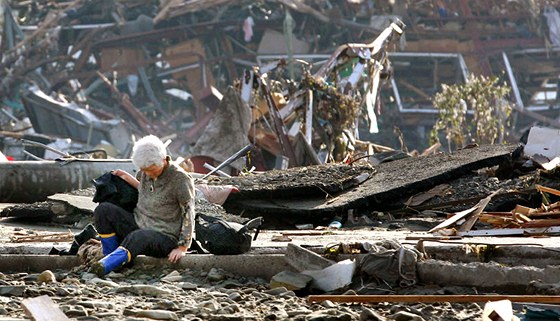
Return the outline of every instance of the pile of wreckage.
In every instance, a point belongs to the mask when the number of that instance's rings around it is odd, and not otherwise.
[[[366,108],[372,130],[377,126],[375,116],[381,83],[389,77],[388,47],[398,41],[405,25],[396,19],[382,28],[364,27],[368,34],[361,37],[367,43],[348,43],[333,50],[332,43],[313,50],[331,50],[330,57],[314,64],[294,58],[294,54],[311,45],[297,38],[295,21],[290,14],[310,13],[311,8],[299,2],[246,3],[234,4],[229,1],[163,1],[158,5],[152,1],[78,1],[61,3],[45,2],[23,3],[2,1],[2,110],[0,126],[4,154],[16,160],[31,159],[53,159],[61,156],[41,149],[45,145],[65,153],[90,155],[97,152],[115,158],[129,158],[132,143],[136,137],[150,133],[169,141],[169,148],[178,156],[191,158],[197,172],[207,172],[204,163],[215,165],[250,143],[254,146],[250,164],[232,163],[233,171],[240,171],[246,166],[262,170],[342,160],[351,156],[356,148],[357,119]],[[245,15],[238,23],[219,20],[223,14]],[[278,46],[287,54],[282,57],[266,56],[256,53],[278,52]],[[274,30],[272,22],[277,23],[283,19],[284,33]],[[243,59],[240,50],[254,54]],[[269,21],[266,26],[259,25],[264,19]],[[207,21],[207,14],[217,15]],[[259,45],[256,41],[256,35],[262,38]],[[208,38],[216,43],[205,44]]]
[[[454,168],[442,162],[437,145],[425,149],[422,157],[408,159],[411,154],[358,138],[362,132],[375,133],[388,124],[378,117],[389,99],[422,114],[435,115],[417,100],[402,99],[397,88],[420,95],[425,102],[445,81],[465,81],[469,69],[461,56],[424,54],[436,65],[401,60],[411,54],[391,52],[404,46],[404,30],[411,31],[410,43],[422,43],[420,21],[431,21],[446,28],[457,19],[469,20],[464,15],[470,4],[465,2],[448,18],[433,2],[418,4],[406,1],[407,10],[389,1],[373,5],[371,1],[344,1],[338,5],[308,1],[150,1],[146,0],[104,1],[77,0],[69,2],[37,1],[1,1],[1,28],[0,145],[6,161],[0,161],[0,202],[34,202],[56,193],[89,187],[92,179],[115,167],[135,171],[128,159],[134,139],[149,133],[162,137],[176,161],[190,160],[194,172],[205,174],[218,173],[227,181],[244,187],[224,205],[233,212],[243,210],[245,214],[270,213],[298,214],[297,221],[318,213],[327,220],[353,209],[375,208],[384,204],[405,204],[395,199],[425,191],[449,180],[482,168],[500,165],[494,162],[513,152],[504,146],[486,146],[468,157],[472,150],[459,151],[448,157],[460,157]],[[309,165],[346,164],[332,167],[333,171],[364,162],[376,165],[348,171],[348,175],[334,178],[318,170],[326,182],[298,183],[294,186],[258,188],[259,175],[235,175],[276,169],[286,170],[286,174],[269,173],[268,177],[287,175],[304,176],[302,171],[313,173]],[[433,81],[412,83],[402,70],[410,70]],[[391,96],[381,95],[385,82],[392,85]],[[506,11],[499,13],[501,21],[511,15]],[[420,67],[433,69],[434,74],[422,72]],[[461,35],[473,34],[461,26]],[[281,201],[275,204],[269,202],[270,197]],[[306,202],[298,200],[305,192]],[[400,135],[402,150],[407,149]],[[548,117],[544,123],[555,125]]]
[[[150,1],[106,1],[101,4],[85,1],[66,3],[39,2],[32,5],[2,1],[2,72],[0,130],[4,157],[15,161],[3,163],[0,202],[32,201],[32,193],[42,198],[54,190],[36,189],[37,185],[62,186],[67,180],[72,186],[60,187],[60,192],[83,187],[110,166],[132,168],[123,162],[113,163],[113,159],[128,159],[134,139],[145,134],[157,134],[167,143],[173,157],[189,159],[195,172],[207,174],[210,170],[226,175],[249,171],[347,161],[355,157],[390,149],[357,139],[359,118],[367,115],[369,131],[377,131],[376,113],[382,83],[391,77],[388,50],[403,33],[404,25],[396,18],[381,30],[366,26],[368,43],[348,43],[337,47],[326,60],[312,64],[292,56],[304,42],[297,40],[290,12],[310,12],[303,3],[240,4],[235,8],[251,10],[236,30],[231,30],[215,18],[209,22],[197,23],[195,12],[230,12],[228,1],[194,2],[162,2],[157,10]],[[220,54],[230,52],[223,46],[235,44],[250,52],[253,15],[265,20],[283,18],[285,34],[275,34],[271,28],[256,32],[263,37],[259,46],[277,46],[280,39],[287,37],[288,55],[283,59],[271,56],[266,63],[239,61],[238,56],[210,58],[204,37],[222,28]],[[227,84],[218,91],[214,67],[223,63],[228,67]],[[233,65],[235,61],[243,66],[241,73]],[[244,35],[245,44],[234,38]],[[32,159],[34,164],[17,162]]]
[[[213,1],[149,0],[103,1],[77,0],[68,2],[46,1],[2,1],[0,19],[1,34],[0,147],[6,157],[16,159],[53,159],[64,155],[57,152],[127,158],[133,141],[139,136],[152,133],[166,139],[174,155],[192,159],[196,172],[206,172],[250,143],[254,146],[249,163],[233,162],[228,168],[234,173],[246,169],[264,170],[345,160],[393,148],[422,150],[428,147],[426,133],[439,115],[430,98],[445,84],[464,83],[470,71],[485,75],[499,75],[511,85],[516,111],[524,116],[514,118],[521,132],[538,121],[556,127],[555,83],[552,75],[558,54],[555,48],[536,48],[547,41],[557,44],[554,16],[556,1],[551,1],[545,6],[534,2],[498,1],[479,3],[440,1],[345,1],[335,4],[310,1],[279,0],[262,2],[217,0]],[[370,143],[372,134],[384,133],[375,137],[379,145]],[[540,26],[539,20],[545,16],[549,26]],[[393,135],[393,125],[404,129]],[[518,47],[531,48],[521,52],[515,51]],[[45,150],[44,144],[56,150]]]
[[[218,208],[208,208],[197,202],[197,213],[219,212],[241,220],[264,217],[263,229],[310,229],[375,227],[393,229],[406,228],[418,220],[424,222],[422,230],[438,239],[444,239],[481,236],[506,236],[555,235],[559,233],[560,193],[559,175],[560,148],[557,144],[557,129],[535,127],[529,132],[527,144],[511,145],[476,145],[449,153],[433,153],[428,155],[387,160],[372,166],[373,157],[358,159],[353,162],[293,167],[287,169],[227,177],[195,173],[195,185],[207,202],[218,204]],[[33,218],[77,226],[90,220],[96,204],[92,200],[92,182],[83,182],[90,188],[78,193],[54,193],[41,195],[26,193],[14,194],[13,197],[28,197],[37,203],[7,207],[0,213],[0,217]],[[210,195],[214,189],[224,195],[217,198]],[[237,192],[230,193],[233,187]]]

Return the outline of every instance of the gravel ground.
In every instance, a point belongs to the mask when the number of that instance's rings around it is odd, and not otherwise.
[[[309,303],[305,297],[283,287],[271,288],[267,280],[236,276],[218,269],[208,271],[163,269],[159,270],[141,271],[130,268],[118,273],[112,273],[102,280],[85,271],[45,271],[39,274],[16,273],[12,274],[0,274],[0,318],[24,319],[25,315],[21,305],[22,301],[34,297],[48,295],[67,316],[75,320],[266,320],[460,320],[480,320],[483,308],[477,303],[459,304],[401,304],[391,303],[369,304],[341,304],[328,301]]]
[[[425,304],[377,303],[365,304],[335,303],[328,301],[310,303],[307,299],[309,294],[321,294],[315,291],[295,292],[285,288],[272,288],[268,280],[237,275],[215,268],[208,271],[189,269],[175,269],[171,266],[163,267],[125,268],[100,279],[89,273],[84,265],[69,271],[65,270],[45,271],[41,273],[0,273],[0,320],[22,320],[26,317],[21,301],[44,295],[49,296],[67,316],[75,320],[315,320],[480,320],[485,303],[439,303]],[[337,230],[318,230],[262,231],[253,248],[254,253],[270,253],[285,247],[290,242],[302,245],[319,247],[338,242],[369,242],[390,238],[403,240],[408,235],[420,233],[438,223],[438,219],[425,220],[393,220],[378,227],[357,227]],[[54,227],[28,226],[0,221],[0,239],[6,247],[10,235],[62,230]],[[400,289],[400,294],[475,294],[475,289],[451,287],[416,286]],[[359,286],[354,285],[338,290],[335,294],[355,294]],[[220,207],[208,206],[219,214]],[[413,222],[415,231],[411,230]]]

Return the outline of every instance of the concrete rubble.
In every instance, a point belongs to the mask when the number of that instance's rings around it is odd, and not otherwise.
[[[180,271],[200,271],[208,282],[232,282],[233,275],[259,278],[260,286],[269,289],[270,294],[283,297],[304,298],[308,295],[322,303],[321,293],[347,299],[349,293],[357,294],[356,299],[370,295],[387,295],[389,303],[396,299],[390,295],[415,296],[419,302],[430,295],[440,295],[442,300],[452,302],[456,298],[444,294],[478,295],[499,293],[515,302],[525,302],[532,294],[537,305],[548,303],[553,285],[559,282],[557,270],[560,258],[554,233],[541,232],[531,236],[509,238],[448,235],[429,232],[446,221],[445,217],[415,216],[425,219],[423,228],[412,230],[413,217],[397,220],[386,210],[386,217],[366,215],[363,208],[356,206],[353,215],[370,217],[372,224],[350,228],[352,222],[341,218],[342,228],[327,228],[322,216],[316,217],[306,215],[302,222],[312,222],[311,226],[324,224],[323,229],[303,230],[276,230],[272,224],[259,234],[252,251],[247,254],[228,256],[219,256],[208,254],[193,254],[185,258],[177,265],[170,265],[164,260],[141,256],[132,268],[121,273],[153,273],[162,269],[169,272],[163,284],[179,282],[186,292],[193,291],[186,283],[199,272],[184,273]],[[52,246],[65,247],[71,242],[55,243],[37,236],[38,242],[7,243],[1,248],[0,271],[39,274],[46,271],[73,271],[83,277],[87,270],[79,257],[46,255]],[[468,177],[473,170],[516,163],[527,158],[518,153],[519,147],[505,146],[492,149],[476,148],[464,150],[447,158],[446,170],[452,172],[468,164],[480,164],[461,175]],[[336,288],[322,287],[316,283],[322,273],[329,278],[329,269],[345,261],[355,262],[356,270],[352,270],[350,283],[340,283]],[[82,195],[57,194],[48,201],[76,209],[87,218],[95,204],[87,201],[87,191]],[[314,182],[305,179],[292,186],[283,185],[285,181],[274,178],[275,172],[259,174],[268,180],[268,193],[296,191]],[[372,189],[363,187],[367,181],[331,192],[341,198],[361,187],[364,192]],[[10,282],[4,290],[8,296],[26,296],[30,288],[13,287]],[[264,181],[238,184],[240,192],[258,195],[255,191]],[[423,188],[428,190],[437,184],[447,183],[454,187],[454,175],[442,172],[441,180],[433,183]],[[414,272],[405,272],[403,250],[412,253]],[[117,281],[114,285],[120,294],[132,291],[117,274]],[[385,202],[404,202],[415,190],[404,192],[396,198],[386,197]],[[199,206],[200,211],[218,210],[227,217],[235,217],[215,203],[212,207]],[[355,319],[366,310],[342,312],[340,305],[332,304],[338,316],[348,312]],[[384,164],[401,168],[415,158],[405,158]],[[488,231],[489,226],[477,220],[473,225],[474,231]],[[216,177],[208,181],[214,184],[232,184],[232,179],[223,180]],[[398,311],[427,317],[427,311],[403,311]],[[467,209],[479,199],[462,199]],[[429,163],[436,155],[415,159]],[[64,303],[62,310],[74,314],[76,307],[68,308]],[[491,202],[486,202],[479,214],[483,215]],[[98,315],[95,311],[84,306],[87,314]],[[424,182],[423,174],[415,176],[417,182]],[[276,218],[278,222],[289,225],[293,222]],[[376,263],[374,270],[368,270],[366,264]],[[481,316],[482,306],[471,313]],[[1,213],[9,213],[12,206],[6,206]],[[307,313],[319,313],[315,308],[309,307]],[[204,319],[204,312],[198,311],[193,313]],[[173,309],[162,309],[167,313],[178,313]],[[275,238],[278,232],[289,239]],[[33,212],[33,204],[27,207],[27,213]],[[372,177],[385,170],[379,167]],[[453,156],[459,161],[459,167],[453,163]],[[11,242],[18,240],[17,235],[12,235]],[[65,277],[55,272],[56,279]],[[172,278],[170,268],[177,271]],[[270,181],[280,181],[279,185],[271,184]],[[235,195],[231,193],[224,205]],[[275,212],[267,216],[273,220]],[[360,172],[354,172],[348,177],[353,177]],[[290,170],[279,171],[289,175]],[[331,183],[324,181],[325,189]],[[125,313],[135,314],[133,309]],[[404,182],[413,186],[418,183]],[[490,230],[499,231],[497,226]],[[105,310],[116,311],[113,307]]]

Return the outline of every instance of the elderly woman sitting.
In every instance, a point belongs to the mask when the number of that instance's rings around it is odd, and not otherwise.
[[[155,136],[149,135],[137,141],[133,148],[132,161],[140,170],[135,177],[126,171],[118,169],[112,172],[139,190],[138,202],[133,212],[129,212],[114,204],[107,202],[99,203],[94,212],[94,223],[99,234],[102,246],[104,257],[93,265],[91,271],[99,276],[103,276],[113,270],[131,261],[140,254],[157,257],[168,257],[169,261],[173,263],[177,262],[182,258],[192,242],[194,227],[194,207],[195,191],[193,179],[185,170],[171,162],[171,158],[167,155],[165,146],[161,140]]]

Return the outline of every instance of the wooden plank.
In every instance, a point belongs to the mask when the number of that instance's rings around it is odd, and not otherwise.
[[[474,212],[478,209],[478,205],[463,211],[455,213],[452,217],[446,220],[435,227],[428,231],[428,233],[432,233],[439,230],[446,228],[454,224],[460,220],[466,217],[470,214]]]
[[[513,302],[553,303],[556,304],[560,303],[560,296],[556,296],[552,295],[548,296],[530,295],[311,295],[307,298],[309,302],[320,302],[328,300],[335,302],[371,303],[390,302],[412,302],[416,303],[455,302],[483,302],[505,300],[509,300]]]
[[[560,191],[555,189],[539,185],[535,185],[536,189],[540,192],[544,192],[555,195],[556,196],[560,196]]]
[[[33,242],[72,242],[74,237],[72,232],[64,233],[50,233],[46,232],[48,233],[37,235],[15,235],[10,238],[12,242],[16,243]]]
[[[436,196],[444,196],[447,192],[451,190],[450,184],[440,184],[425,192],[414,195],[409,198],[405,203],[406,206],[411,207],[417,206],[432,198]]]
[[[530,228],[510,228],[500,229],[478,230],[473,230],[465,232],[457,232],[457,235],[464,236],[493,236],[530,235],[545,235],[556,234],[560,233],[560,226],[554,226],[550,227]]]
[[[476,206],[477,208],[469,217],[466,222],[461,225],[458,230],[461,231],[469,231],[474,225],[478,219],[480,215],[484,209],[488,204],[492,198],[496,195],[501,192],[501,188],[480,201]]]
[[[531,221],[531,218],[530,218],[525,215],[518,213],[514,213],[513,216],[516,221],[520,223],[523,223]]]
[[[480,214],[482,215],[486,215],[499,217],[503,217],[512,218],[513,216],[512,212],[484,212]]]
[[[24,310],[26,315],[34,321],[61,321],[70,320],[59,308],[57,304],[56,305],[48,295],[44,295],[42,296],[26,299],[21,302],[22,307]]]
[[[169,13],[172,7],[178,5],[182,2],[179,0],[161,0],[160,3],[160,9],[158,13],[154,19],[153,18],[154,24],[156,24],[160,22],[160,21],[165,20]]]
[[[421,154],[421,156],[424,156],[434,154],[440,149],[441,145],[441,143],[437,142],[439,143],[436,143],[424,150]]]
[[[103,81],[109,88],[113,94],[119,100],[123,110],[145,133],[153,133],[153,130],[151,128],[150,122],[134,105],[130,99],[129,95],[122,94],[116,86],[104,75],[100,72],[96,70],[96,73]]]
[[[512,216],[508,217],[493,215],[485,214],[481,214],[479,217],[479,221],[486,223],[487,223],[500,227],[504,227],[509,224],[513,223]]]
[[[554,212],[536,212],[529,215],[528,218],[541,218],[545,217],[547,218],[551,218],[555,217],[560,216],[560,212],[556,211],[552,211]],[[523,214],[518,214],[520,215],[522,215]],[[517,214],[519,213],[515,213]]]
[[[455,240],[459,240],[463,238],[460,236],[452,236],[454,235],[448,236],[417,236],[411,235],[413,236],[408,236],[404,239],[407,240],[415,240],[434,241],[440,241]]]
[[[524,228],[532,228],[543,227],[560,226],[560,219],[533,219],[532,221],[526,222],[521,225]]]
[[[534,211],[534,209],[520,205],[516,205],[516,206],[512,212],[515,213],[517,213],[527,215]]]

